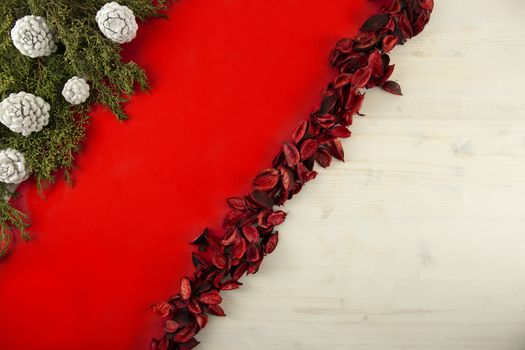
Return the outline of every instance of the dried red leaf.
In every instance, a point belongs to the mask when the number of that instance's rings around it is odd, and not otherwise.
[[[333,95],[328,95],[323,98],[319,112],[320,116],[331,112],[335,106],[335,105],[337,101],[337,96]]]
[[[230,208],[242,211],[246,209],[246,200],[245,202],[244,198],[236,197],[232,197],[227,199],[227,204],[228,204]]]
[[[338,138],[349,138],[351,135],[351,133],[349,129],[343,126],[339,126],[332,129],[330,132],[331,135]]]
[[[192,252],[192,259],[193,265],[197,268],[195,269],[199,270],[203,268],[206,268],[208,265],[205,260],[202,256],[194,252],[193,254]]]
[[[344,150],[342,146],[341,142],[339,139],[335,139],[331,142],[329,151],[332,156],[341,161],[344,161]]]
[[[267,223],[272,226],[276,226],[282,224],[285,220],[287,215],[285,212],[281,211],[277,211],[269,215],[267,219]]]
[[[259,260],[260,258],[260,254],[258,245],[254,244],[250,244],[250,246],[248,247],[246,259],[249,262],[255,262]]]
[[[180,294],[183,300],[187,300],[190,299],[192,292],[191,283],[189,279],[185,277],[181,281]]]
[[[217,268],[221,269],[225,269],[227,266],[227,260],[224,255],[218,252],[212,256],[212,262]]]
[[[181,343],[185,343],[191,340],[196,333],[197,331],[197,327],[195,323],[191,323],[183,328],[174,336],[173,340],[176,342]]]
[[[370,79],[372,74],[372,69],[370,68],[365,68],[357,70],[354,74],[352,81],[352,85],[356,88],[364,88]]]
[[[179,345],[177,350],[189,350],[193,349],[200,344],[195,338],[193,338],[189,340],[189,341]]]
[[[420,0],[420,4],[422,8],[428,10],[428,11],[432,11],[434,6],[434,0]]]
[[[273,207],[274,203],[273,199],[268,195],[264,192],[258,190],[254,190],[251,194],[251,197],[254,201],[256,203],[263,208],[267,208],[270,209]]]
[[[335,89],[339,89],[351,83],[352,79],[352,75],[347,73],[342,73],[335,78],[334,83],[334,87]]]
[[[331,158],[332,158],[328,151],[325,149],[321,149],[316,153],[315,158],[315,159],[320,166],[324,168],[330,166],[331,162]]]
[[[232,251],[232,256],[237,259],[241,259],[244,255],[246,252],[247,247],[245,239],[241,237],[238,235],[235,240]]]
[[[390,78],[394,71],[395,67],[395,65],[389,65],[385,70],[385,72],[383,76],[381,78],[379,82],[379,85],[382,85]]]
[[[232,227],[226,231],[221,242],[222,245],[224,246],[228,246],[233,244],[238,235],[238,231],[236,227]]]
[[[259,240],[259,233],[257,229],[253,226],[244,226],[242,229],[243,234],[247,241],[253,243],[258,242]]]
[[[401,88],[399,84],[393,81],[387,81],[382,85],[382,89],[390,93],[395,95],[402,96],[402,93]]]
[[[238,280],[246,273],[248,266],[249,265],[245,262],[241,262],[235,269],[232,274],[232,277],[234,280]]]
[[[283,152],[288,166],[293,167],[300,161],[300,154],[296,147],[293,144],[286,142],[283,145]]]
[[[166,320],[164,324],[164,332],[170,334],[175,333],[180,327],[180,326],[176,321],[172,320]]]
[[[273,189],[277,184],[279,180],[279,171],[275,169],[271,168],[270,169],[266,169],[259,173],[253,182],[253,188],[257,190],[267,192]]]
[[[207,245],[207,241],[209,230],[208,232],[208,228],[205,228],[191,243],[192,245],[203,246]]]
[[[373,32],[378,30],[386,25],[389,19],[389,15],[387,14],[378,14],[369,18],[365,23],[360,29],[363,32]]]
[[[383,38],[383,52],[386,53],[390,52],[394,47],[398,44],[399,40],[396,36],[392,35],[388,35]]]
[[[288,190],[292,189],[295,183],[295,178],[294,174],[290,168],[284,166],[280,166],[279,169],[281,176],[281,180],[284,190]]]
[[[304,183],[305,183],[312,180],[317,176],[317,172],[309,170],[301,163],[299,163],[297,167],[297,172],[300,180]]]
[[[167,350],[169,345],[169,343],[166,337],[164,336],[163,338],[159,340],[157,339],[152,339],[152,341],[150,345],[150,350]]]
[[[236,280],[229,280],[225,282],[224,282],[221,287],[221,290],[234,290],[239,288],[242,284]]]
[[[194,314],[198,314],[202,312],[201,306],[200,305],[197,300],[193,299],[195,298],[191,298],[186,302],[186,306],[189,311]]]
[[[224,310],[218,305],[207,305],[207,308],[210,314],[217,316],[225,316]]]
[[[201,329],[205,327],[207,325],[208,321],[208,316],[204,314],[196,314],[195,317],[195,319],[199,328]]]
[[[152,305],[152,308],[153,312],[162,317],[167,317],[172,309],[172,305],[169,303],[165,302],[161,302],[154,305]]]
[[[211,290],[211,291],[201,294],[198,298],[199,301],[205,304],[210,305],[220,304],[222,301],[220,294],[217,290]]]
[[[318,141],[315,139],[306,139],[301,145],[300,150],[301,158],[304,160],[314,156],[318,148]]]
[[[294,131],[292,135],[292,141],[296,144],[298,144],[305,136],[306,132],[308,128],[308,122],[306,121],[301,121],[297,126]]]
[[[352,51],[353,44],[353,40],[348,38],[346,38],[338,41],[336,45],[336,50],[337,50],[343,53],[348,53]]]
[[[265,254],[271,254],[275,249],[278,243],[278,238],[279,240],[278,233],[276,233],[272,235],[268,241],[265,246]]]
[[[369,56],[368,61],[368,66],[371,70],[372,72],[372,76],[378,77],[382,75],[384,70],[383,65],[382,56],[378,50],[374,50]]]

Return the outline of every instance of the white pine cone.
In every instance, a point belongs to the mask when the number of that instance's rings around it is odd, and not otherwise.
[[[104,5],[97,13],[96,20],[101,31],[104,35],[106,37],[112,41],[121,44],[132,41],[136,37],[138,26],[133,11],[126,6],[122,6],[116,2],[112,2]]]
[[[33,58],[45,56],[49,56],[57,50],[57,45],[58,39],[55,32],[51,30],[44,17],[29,15],[17,20],[11,31],[11,37],[15,46],[22,54]]]
[[[62,91],[62,94],[66,101],[73,105],[78,105],[83,103],[87,100],[90,95],[90,87],[87,83],[85,79],[75,76],[66,82]]]
[[[12,132],[20,133],[24,136],[28,136],[32,133],[41,131],[43,127],[47,125],[49,121],[49,117],[50,105],[41,98],[29,93],[23,92],[18,92],[20,93],[10,95],[0,103],[0,122],[9,128]]]
[[[18,184],[24,181],[29,177],[30,173],[25,164],[25,158],[23,154],[17,150],[7,148],[9,149],[0,150],[0,182],[11,184]]]

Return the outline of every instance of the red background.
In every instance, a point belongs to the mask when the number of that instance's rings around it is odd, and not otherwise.
[[[147,306],[177,292],[180,278],[191,270],[189,240],[206,226],[217,227],[225,210],[225,198],[247,192],[253,175],[267,166],[298,121],[306,117],[319,100],[320,92],[331,76],[326,57],[339,37],[351,36],[375,8],[365,0],[180,0],[169,12],[170,20],[156,20],[140,27],[138,39],[126,47],[125,55],[147,69],[154,90],[148,94],[138,94],[126,108],[133,119],[124,123],[117,122],[113,116],[98,107],[94,112],[84,152],[78,159],[73,190],[61,181],[47,191],[45,200],[39,197],[33,183],[21,186],[22,198],[16,204],[31,215],[34,223],[31,232],[34,240],[29,243],[17,243],[12,255],[0,264],[0,346],[1,350],[123,349],[146,349],[151,336],[158,334],[159,320]]]

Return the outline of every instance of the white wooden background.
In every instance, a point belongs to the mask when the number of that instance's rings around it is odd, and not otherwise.
[[[217,323],[214,318],[200,336],[203,350],[231,350],[270,349],[275,350],[354,349],[525,350],[525,3],[521,0],[436,0],[435,14],[427,30],[405,47],[395,50],[396,79],[401,82],[406,96],[400,98],[377,92],[370,93],[364,106],[366,117],[358,119],[353,129],[354,137],[345,144],[349,162],[322,172],[287,209],[291,212],[287,223],[282,226],[280,247],[266,262],[258,275],[247,278],[241,290],[227,293],[224,304],[229,316]]]

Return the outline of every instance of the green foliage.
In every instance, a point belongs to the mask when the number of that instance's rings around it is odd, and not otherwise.
[[[51,105],[50,122],[42,131],[25,137],[12,131],[0,124],[0,148],[14,148],[23,153],[35,179],[40,187],[47,183],[52,183],[57,173],[62,172],[69,178],[69,172],[73,165],[75,154],[80,150],[80,146],[85,137],[85,128],[89,121],[89,107],[94,104],[103,104],[120,120],[128,119],[122,107],[137,86],[144,90],[148,88],[146,73],[133,62],[122,62],[121,57],[121,48],[104,37],[98,28],[95,18],[97,12],[108,0],[54,0],[50,1],[34,0],[2,0],[0,4],[0,98],[4,99],[11,93],[24,91],[41,97]],[[27,15],[43,16],[57,33],[60,41],[58,51],[50,56],[33,59],[22,55],[14,46],[9,33],[16,20]],[[6,185],[0,182],[0,258],[4,253],[11,238],[10,233],[16,230],[20,232],[24,238],[28,238],[25,230],[27,217],[9,205],[5,200],[10,194]],[[79,106],[71,106],[63,99],[61,92],[65,82],[73,76],[86,77],[91,88],[91,96],[87,102]],[[137,18],[143,21],[152,16],[159,16],[171,0],[119,0],[120,5],[125,5],[132,9]]]

